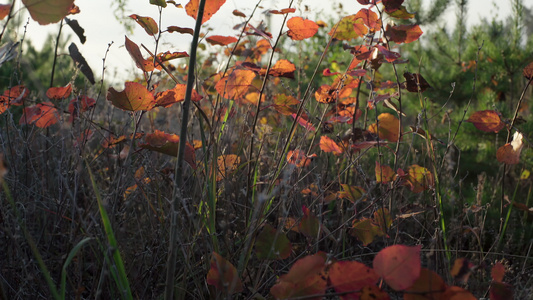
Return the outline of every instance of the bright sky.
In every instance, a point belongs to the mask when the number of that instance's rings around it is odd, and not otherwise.
[[[115,19],[110,4],[111,0],[75,0],[82,13],[70,17],[79,21],[80,26],[84,28],[87,39],[86,43],[82,45],[69,27],[65,26],[62,34],[71,34],[68,44],[75,42],[93,70],[96,78],[101,78],[102,61],[109,43],[114,42],[110,49],[106,63],[106,79],[117,82],[135,78],[133,72],[139,75],[141,70],[136,69],[132,60],[123,45],[125,35],[140,46],[141,43],[153,52],[155,46],[154,38],[147,35],[141,27],[134,23],[134,32],[126,32],[125,28]],[[234,9],[238,9],[247,15],[251,13],[257,2],[252,0],[228,0],[206,25],[214,28],[208,32],[205,27],[202,31],[208,35],[231,35],[238,34],[231,28],[239,23],[242,19],[231,14]],[[511,13],[510,0],[469,0],[470,14],[468,18],[468,25],[477,23],[482,16],[490,16],[497,15],[501,19],[508,17]],[[298,9],[294,16],[308,17],[313,20],[321,19],[327,20],[326,14],[340,17],[334,12],[338,10],[338,5],[333,7],[323,4],[335,2],[330,0],[295,0]],[[162,18],[162,28],[173,25],[182,27],[194,28],[194,20],[185,14],[185,10],[168,5],[163,11]],[[163,38],[157,51],[190,51],[191,35],[175,33],[167,34]],[[27,38],[39,49],[47,37],[47,33],[57,34],[59,24],[41,26],[30,20],[27,31]],[[157,20],[159,15],[157,7],[149,4],[149,0],[130,0],[127,9],[127,14],[137,14],[141,16],[149,16]],[[289,0],[263,0],[254,20],[267,20],[266,15],[262,13],[267,10],[287,8]],[[355,13],[362,7],[354,0],[339,0],[334,3],[342,3],[346,15]],[[271,31],[275,38],[280,30],[274,24],[279,24],[282,17],[277,15],[272,17]],[[446,21],[453,24],[455,6],[452,5],[451,10],[446,17]],[[529,7],[533,6],[532,0],[524,0],[525,5]],[[429,5],[432,1],[424,0],[425,4]],[[186,4],[187,0],[175,2]],[[22,23],[26,22],[26,13]],[[310,10],[305,11],[306,4]]]

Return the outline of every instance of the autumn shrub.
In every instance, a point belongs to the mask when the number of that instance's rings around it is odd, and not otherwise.
[[[237,36],[204,35],[201,40],[207,50],[197,55],[202,27],[225,1],[208,1],[205,7],[193,0],[183,7],[197,21],[195,29],[176,26],[161,29],[154,16],[130,15],[156,43],[142,46],[127,37],[123,43],[141,75],[117,87],[107,87],[103,80],[93,86],[94,74],[73,42],[69,46],[71,80],[57,85],[51,70],[48,89],[33,90],[23,80],[19,58],[11,57],[14,72],[2,94],[1,147],[6,164],[0,165],[3,182],[1,220],[2,238],[0,295],[4,298],[103,298],[178,299],[259,298],[294,299],[320,298],[363,299],[475,299],[487,296],[491,299],[526,298],[530,293],[531,186],[528,144],[527,102],[533,71],[527,48],[517,33],[511,46],[489,37],[494,30],[515,30],[499,26],[474,28],[470,35],[462,35],[456,44],[442,43],[451,37],[443,33],[432,36],[436,43],[420,42],[424,22],[431,23],[447,8],[441,0],[419,17],[411,9],[421,2],[357,0],[365,8],[338,16],[330,24],[303,18],[295,8],[270,8],[268,13],[283,25],[278,33],[253,22],[256,9],[248,15],[235,9],[232,16],[243,21]],[[23,1],[33,19],[41,24],[59,21],[77,11],[71,0],[54,7],[46,2],[40,6]],[[194,35],[190,51],[161,51],[158,36],[176,33]],[[173,3],[153,0],[162,15]],[[0,7],[8,23],[13,13],[9,5]],[[500,92],[512,98],[507,104],[496,97]],[[84,84],[76,83],[74,74],[85,77]],[[485,148],[472,151],[475,144]]]

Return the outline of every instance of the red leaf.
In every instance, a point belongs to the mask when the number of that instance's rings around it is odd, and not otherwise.
[[[412,247],[401,245],[393,245],[381,250],[374,259],[373,266],[377,274],[384,279],[387,284],[396,291],[402,291],[412,286],[420,276],[421,266],[420,253],[421,245]]]
[[[49,99],[54,100],[61,100],[66,98],[69,97],[72,92],[72,87],[70,83],[67,86],[63,87],[52,87],[47,90],[46,95]]]
[[[306,167],[310,165],[312,158],[316,157],[318,155],[314,154],[313,154],[309,156],[306,155],[304,151],[297,149],[296,150],[292,150],[288,151],[287,156],[287,162],[294,165],[299,168],[304,167]]]
[[[84,112],[95,105],[96,104],[96,100],[92,98],[90,98],[86,96],[79,96],[81,97],[76,97],[71,100],[68,106],[68,110],[70,114],[69,121],[71,123],[74,119],[78,117],[80,112]]]
[[[451,300],[476,300],[479,298],[474,297],[471,293],[467,291],[462,288],[455,286],[450,286],[452,287],[448,287],[442,296],[442,299]]]
[[[310,20],[305,20],[300,17],[294,17],[289,19],[287,23],[288,30],[287,35],[293,40],[301,40],[309,38],[315,35],[318,31],[318,25],[314,22]]]
[[[142,55],[139,48],[135,43],[130,40],[125,35],[125,46],[128,52],[133,59],[136,64],[136,66],[144,72],[148,72],[153,71],[154,67],[152,61],[145,60]]]
[[[238,100],[243,100],[250,87],[252,82],[256,75],[253,71],[247,70],[238,69],[233,71],[230,75],[224,77],[217,82],[215,88],[219,94],[225,98],[229,99]]]
[[[126,82],[124,91],[118,92],[112,87],[108,88],[106,99],[111,101],[114,106],[121,109],[131,111],[142,111],[140,110],[148,111],[152,109],[155,104],[155,100],[153,96],[142,84],[134,82]]]
[[[327,136],[321,136],[320,142],[319,145],[321,150],[327,153],[331,152],[335,155],[339,155],[343,153],[343,149],[333,140]]]
[[[339,261],[331,265],[328,270],[329,278],[331,283],[331,287],[333,287],[337,293],[341,293],[341,294],[352,291],[358,291],[367,286],[375,286],[379,280],[379,276],[375,273],[374,269],[368,267],[360,262],[354,261]],[[342,299],[357,299],[360,293],[355,293],[353,294],[347,294],[346,296],[342,296]]]
[[[75,0],[22,0],[23,4],[25,5],[29,12],[32,19],[36,21],[41,25],[46,25],[52,23],[56,23],[68,15],[73,4]]]
[[[186,84],[176,84],[176,86],[172,89],[167,90],[156,94],[155,98],[156,106],[170,107],[174,104],[179,102],[184,101],[185,97],[186,88]],[[191,100],[197,102],[203,98],[193,88],[191,96]]]
[[[361,295],[359,299],[360,300],[390,300],[390,298],[389,294],[381,290],[379,287],[375,286],[365,286],[361,291]]]
[[[405,291],[403,300],[430,300],[428,299],[439,300],[444,299],[443,295],[447,287],[446,283],[444,281],[439,275],[432,271],[425,268],[421,268],[420,275],[412,287]]]
[[[376,47],[377,47],[380,53],[382,53],[385,58],[388,62],[393,62],[402,56],[400,54],[396,52],[390,51],[386,48],[378,44]]]
[[[155,129],[154,133],[146,134],[145,139],[145,143],[139,145],[139,147],[169,155],[175,157],[177,156],[179,144],[179,136],[172,134],[168,134],[162,131],[156,130]],[[184,160],[194,169],[196,169],[196,163],[194,147],[187,141],[185,148]]]
[[[270,293],[275,297],[279,299],[285,299],[289,298],[319,294],[323,294],[326,289],[327,283],[325,279],[321,274],[324,270],[326,259],[326,253],[320,252],[314,255],[310,255],[300,259],[294,263],[287,274],[281,276],[276,284],[270,289]]]
[[[530,62],[523,70],[523,76],[527,79],[531,81],[532,79],[533,81],[533,62]]]
[[[388,12],[392,12],[400,8],[404,0],[382,0],[382,2],[385,7],[385,11]]]
[[[270,10],[269,13],[274,14],[284,14],[293,13],[297,10],[294,8],[284,8],[286,9],[276,10]]]
[[[227,36],[216,35],[206,38],[206,41],[212,45],[219,45],[224,46],[233,43],[237,42],[239,40],[236,38],[231,36]]]
[[[148,35],[152,36],[158,33],[159,32],[157,24],[151,17],[145,17],[134,14],[128,16],[133,19],[145,30]]]
[[[57,123],[59,119],[59,115],[57,110],[51,102],[43,102],[29,107],[25,107],[22,115],[19,122],[20,125],[29,124],[33,124],[40,128],[45,128]]]
[[[334,76],[339,74],[341,73],[337,72],[332,73],[329,68],[327,68],[323,70],[323,76],[330,77],[330,76]]]
[[[423,32],[419,26],[420,25],[398,25],[396,26],[387,26],[386,32],[386,36],[392,41],[398,44],[405,43],[410,43],[417,40],[421,36]]]
[[[514,294],[513,287],[510,285],[506,283],[500,282],[493,282],[491,283],[490,292],[490,300],[503,300],[514,299]]]
[[[379,31],[381,28],[381,22],[377,14],[369,9],[363,8],[359,10],[359,11],[355,16],[362,19],[365,25],[370,29],[375,32]]]
[[[503,280],[505,273],[505,268],[501,262],[497,262],[493,267],[491,271],[491,276],[493,281],[496,282],[503,282]]]
[[[194,31],[193,29],[189,28],[184,28],[176,26],[169,26],[168,25],[167,30],[169,33],[177,32],[183,34],[188,34],[193,35]]]
[[[466,122],[470,122],[478,129],[485,132],[493,132],[497,133],[506,126],[501,120],[498,112],[491,110],[484,110],[482,111],[478,111],[473,113]]]
[[[285,259],[290,256],[292,250],[292,246],[286,235],[272,227],[271,225],[265,224],[260,232],[257,237],[255,244],[256,254],[259,259],[276,259],[274,260]]]
[[[0,5],[0,20],[4,19],[9,13],[11,9],[11,4],[6,4],[4,5]]]
[[[202,24],[209,20],[220,8],[226,1],[227,0],[210,0],[205,2],[204,12],[202,20]],[[198,11],[199,5],[200,0],[190,0],[190,1],[185,7],[187,14],[196,20],[197,18]]]
[[[522,139],[523,141],[523,135],[518,132],[514,132],[512,143],[508,143],[498,149],[496,155],[499,162],[507,164],[518,164],[520,160],[520,156],[522,149],[524,145]]]
[[[231,295],[231,294],[238,293],[243,291],[243,286],[241,281],[238,276],[236,268],[228,261],[215,252],[212,252],[210,267],[207,277],[207,284],[215,286],[217,290],[223,291]]]
[[[427,81],[420,74],[416,73],[403,72],[405,73],[403,75],[406,80],[406,87],[409,92],[418,92],[420,88],[420,92],[424,92],[426,89],[431,87]]]

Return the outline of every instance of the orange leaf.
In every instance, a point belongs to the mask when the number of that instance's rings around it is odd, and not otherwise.
[[[186,84],[176,84],[176,86],[172,89],[167,90],[156,94],[155,101],[156,102],[155,106],[169,107],[178,102],[184,101],[185,97],[186,89]],[[197,102],[203,98],[193,88],[191,96],[191,100]]]
[[[41,25],[46,25],[52,23],[56,23],[68,15],[71,8],[75,0],[22,0],[23,4],[25,5],[29,12],[32,19],[36,21]]]
[[[134,82],[126,82],[124,91],[118,92],[112,87],[109,88],[106,96],[107,100],[111,101],[114,106],[121,109],[131,111],[142,111],[140,110],[148,111],[152,109],[155,104],[155,100],[153,96],[142,84]]]
[[[514,132],[512,143],[508,143],[498,149],[496,155],[498,161],[507,164],[518,164],[520,160],[520,156],[522,149],[524,145],[522,140],[524,136],[518,132]]]
[[[452,267],[450,271],[450,275],[456,280],[463,283],[467,283],[468,279],[472,272],[472,270],[475,265],[465,258],[459,258],[454,261],[454,265]]]
[[[284,14],[293,13],[297,10],[294,8],[284,8],[286,9],[276,10],[270,10],[269,13],[274,14]]]
[[[310,165],[312,158],[316,157],[318,155],[314,154],[313,154],[309,156],[306,155],[304,151],[297,149],[296,150],[292,150],[288,151],[287,156],[287,162],[294,165],[299,168],[304,167],[306,167]]]
[[[386,32],[386,36],[392,41],[398,44],[405,43],[410,43],[417,40],[421,36],[423,32],[419,26],[420,25],[398,25],[396,26],[387,26]]]
[[[328,34],[334,38],[340,40],[350,40],[358,37],[362,37],[368,33],[368,29],[364,26],[364,20],[360,18],[355,15],[351,15],[342,18],[336,25],[332,27],[331,31]]]
[[[33,124],[40,128],[45,128],[57,123],[59,118],[58,111],[51,102],[42,102],[44,103],[39,103],[33,106],[27,107],[24,108],[23,113],[19,121],[19,125],[29,124]]]
[[[232,173],[239,167],[240,161],[240,157],[237,157],[239,156],[232,154],[228,154],[230,155],[222,155],[217,158],[217,170],[216,181],[220,181],[227,177],[228,175]]]
[[[230,36],[229,36],[214,35],[207,38],[206,37],[206,41],[212,45],[219,45],[224,46],[233,43],[237,42],[238,40],[237,38]]]
[[[434,180],[433,175],[430,171],[425,168],[415,164],[408,167],[406,179],[407,180],[407,184],[410,188],[413,193],[419,193],[430,188],[434,186]]]
[[[328,273],[331,284],[331,287],[333,287],[337,293],[346,293],[352,291],[358,291],[367,286],[375,286],[379,279],[379,277],[374,270],[359,262],[355,261],[341,261],[333,263],[329,268]],[[357,299],[360,293],[348,294],[341,299]]]
[[[136,64],[136,66],[144,72],[148,72],[153,71],[154,67],[152,61],[145,60],[142,55],[139,48],[135,43],[130,40],[129,40],[127,36],[125,36],[125,46],[128,52],[133,59]]]
[[[201,24],[202,24],[209,20],[220,8],[226,1],[227,0],[210,0],[205,2],[204,12]],[[199,4],[200,0],[190,0],[190,1],[185,7],[187,14],[196,20],[197,19]]]
[[[193,35],[194,31],[193,29],[189,28],[184,28],[176,26],[169,26],[168,25],[167,30],[169,33],[177,32],[183,34],[188,34]]]
[[[295,65],[289,61],[284,59],[280,59],[282,60],[279,60],[273,65],[269,71],[269,75],[271,76],[278,77],[284,77],[293,79],[294,77],[294,73],[296,69]],[[260,71],[260,75],[264,76],[266,73],[266,69],[261,69]]]
[[[145,143],[139,145],[139,147],[150,150],[176,157],[178,152],[179,142],[180,140],[178,135],[172,134],[168,134],[162,131],[156,130],[151,134],[147,134],[145,138]],[[193,169],[197,169],[196,161],[195,152],[193,147],[188,141],[185,147],[184,159]]]
[[[134,14],[128,16],[133,19],[145,30],[148,35],[152,36],[158,33],[159,32],[157,24],[151,17],[145,17]]]
[[[243,286],[236,269],[231,263],[215,252],[212,252],[211,260],[210,265],[210,269],[207,276],[207,283],[214,286],[218,290],[226,292],[230,295],[236,293],[243,291]]]
[[[301,40],[309,38],[315,35],[318,31],[318,25],[314,22],[310,20],[305,20],[300,17],[293,17],[287,21],[287,26],[290,30],[286,34],[293,40]]]
[[[395,175],[396,175],[390,166],[382,165],[381,166],[377,160],[376,162],[375,172],[376,174],[376,182],[379,183],[383,183],[385,184],[394,181]]]
[[[235,9],[232,13],[233,15],[241,17],[246,18],[246,15],[240,11]]]
[[[4,19],[9,13],[11,9],[11,4],[6,4],[4,5],[0,5],[0,20]]]
[[[401,291],[411,287],[420,276],[421,266],[420,253],[421,245],[412,247],[401,245],[393,245],[381,250],[376,256],[373,261],[373,266],[377,274],[384,279],[387,284],[396,291]]]
[[[354,221],[351,229],[350,233],[363,243],[363,246],[366,246],[373,242],[374,238],[377,236],[382,236],[383,234],[379,227],[370,219],[366,218],[362,218],[364,219]]]
[[[314,131],[316,130],[312,123],[305,119],[303,115],[299,117],[296,120],[296,114],[294,113],[290,115],[292,116],[291,117],[297,121],[299,125],[300,125],[309,131]]]
[[[339,198],[346,199],[353,203],[355,203],[360,200],[365,201],[367,200],[363,199],[363,195],[367,193],[366,192],[363,188],[356,186],[351,186],[347,184],[341,184],[342,189],[343,190],[338,192],[338,194]]]
[[[296,261],[292,266],[287,274],[281,276],[276,284],[270,290],[271,294],[278,299],[284,299],[318,294],[322,294],[325,292],[327,284],[325,277],[320,273],[324,272],[326,257],[326,253],[320,252],[316,254],[307,256]]]
[[[252,82],[256,75],[253,71],[247,70],[238,69],[233,71],[230,75],[226,76],[219,80],[215,86],[215,88],[220,95],[228,99],[239,100],[243,100],[250,87]]]
[[[297,99],[292,96],[290,96],[283,94],[278,94],[274,96],[274,106],[273,104],[274,109],[284,115],[290,115],[296,113],[296,108],[292,106],[298,105],[300,103]]]
[[[52,87],[47,90],[46,95],[49,99],[54,100],[61,100],[67,98],[72,92],[72,87],[70,83],[67,86],[63,87]]]
[[[319,145],[321,150],[327,153],[331,152],[335,155],[339,155],[343,153],[343,149],[332,139],[327,136],[321,136],[320,142]]]
[[[389,113],[383,113],[378,116],[378,121],[379,126],[375,123],[370,125],[368,129],[369,132],[373,133],[378,135],[380,139],[385,139],[391,142],[397,142],[399,139],[399,120],[393,115]]]
[[[10,105],[19,106],[23,104],[23,100],[27,98],[30,94],[30,91],[23,85],[17,85],[3,92],[3,96],[0,97],[1,102],[5,102]]]
[[[490,110],[484,110],[482,111],[477,111],[472,114],[466,122],[472,123],[476,128],[485,132],[493,132],[497,133],[506,126],[501,120],[499,115],[496,111]]]

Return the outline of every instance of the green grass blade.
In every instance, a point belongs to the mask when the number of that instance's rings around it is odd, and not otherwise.
[[[105,231],[108,242],[112,252],[113,259],[118,275],[117,286],[118,284],[121,294],[124,299],[133,299],[128,279],[126,273],[122,258],[118,249],[118,244],[115,237],[108,215],[103,203],[99,190],[97,186],[93,175],[91,171],[87,162],[86,161],[87,170],[89,174],[92,185],[94,190]]]
[[[95,238],[91,238],[87,237],[76,244],[76,245],[70,252],[66,260],[63,265],[62,269],[60,286],[61,298],[61,299],[65,299],[66,286],[66,282],[67,268],[72,260],[81,248],[88,242],[94,239]]]

